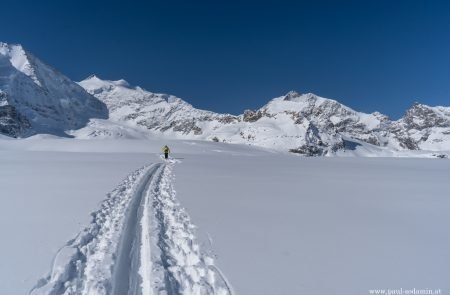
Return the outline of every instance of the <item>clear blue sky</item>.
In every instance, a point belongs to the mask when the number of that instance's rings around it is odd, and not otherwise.
[[[308,92],[335,99],[357,110],[367,112],[380,111],[394,118],[400,117],[407,108],[416,101],[431,105],[450,105],[450,0],[422,0],[288,1],[162,1],[91,1],[79,0],[39,1],[23,0],[2,2],[0,40],[4,42],[20,43],[36,55],[74,80],[81,80],[93,73],[104,79],[125,79],[150,91],[174,94],[203,109],[237,114],[248,108],[259,108],[270,99],[293,90]]]

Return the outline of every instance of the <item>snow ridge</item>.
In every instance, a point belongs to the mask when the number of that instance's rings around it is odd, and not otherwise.
[[[128,176],[108,197],[102,204],[100,209],[92,214],[93,218],[91,224],[59,250],[54,260],[50,275],[40,280],[30,292],[31,295],[46,294],[50,295],[71,294],[89,295],[158,294],[181,294],[192,295],[215,294],[224,295],[233,293],[229,284],[221,272],[214,264],[213,258],[201,252],[199,245],[195,241],[194,228],[186,212],[175,199],[175,191],[172,186],[174,161],[155,164],[140,169]]]

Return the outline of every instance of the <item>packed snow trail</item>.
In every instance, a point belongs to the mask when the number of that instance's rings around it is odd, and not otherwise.
[[[30,292],[31,295],[45,294],[56,295],[62,294],[99,295],[122,295],[179,294],[194,295],[213,294],[224,295],[233,293],[231,286],[221,272],[214,264],[213,258],[202,252],[195,238],[193,226],[188,215],[176,199],[173,187],[173,168],[176,162],[172,160],[142,168],[128,176],[108,197],[102,204],[100,209],[92,214],[93,218],[91,224],[59,250],[53,262],[52,270],[49,276],[40,280]]]

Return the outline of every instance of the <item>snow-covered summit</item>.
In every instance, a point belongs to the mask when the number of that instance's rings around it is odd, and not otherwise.
[[[113,93],[118,94],[115,96],[122,96],[126,94],[134,94],[133,97],[145,97],[151,100],[156,98],[163,99],[169,103],[173,103],[180,102],[189,105],[188,103],[172,95],[165,94],[155,93],[150,92],[138,86],[133,87],[127,81],[123,79],[115,80],[101,80],[97,75],[92,75],[84,80],[77,83],[90,93],[95,94],[104,94],[99,96],[104,99],[112,98],[114,97]]]
[[[283,100],[286,101],[301,102],[322,99],[323,98],[319,97],[313,93],[307,93],[303,94],[293,90],[291,91],[290,91],[285,95],[283,96]]]
[[[111,88],[115,86],[118,86],[126,88],[131,88],[130,84],[125,80],[123,79],[115,80],[117,81],[111,80],[103,80],[101,79],[97,76],[93,74],[84,80],[79,83],[84,89],[89,90],[106,89]]]
[[[300,124],[306,121],[314,125],[324,132],[331,133],[339,132],[344,135],[352,137],[359,140],[380,144],[379,139],[373,134],[375,130],[380,129],[388,121],[387,117],[378,113],[368,114],[356,111],[342,104],[335,100],[321,97],[312,93],[301,94],[295,91],[291,91],[285,95],[272,100],[259,111],[272,116],[283,114],[288,114],[295,119],[294,124]]]
[[[21,45],[17,44],[9,45],[5,43],[0,42],[0,55],[4,56],[4,58],[9,58],[10,63],[15,69],[29,77],[34,81],[37,85],[42,86],[36,74],[35,70],[31,64],[29,58],[30,55],[26,53]]]
[[[339,103],[335,100],[321,97],[313,93],[307,93],[303,94],[296,91],[291,91],[284,95],[273,99],[262,109],[271,109],[274,111],[280,111],[284,110],[291,111],[301,111],[303,110],[317,108],[324,104],[339,106],[340,108],[344,108],[349,111],[356,112],[351,109]]]
[[[12,136],[25,136],[35,133],[46,133],[63,135],[65,130],[80,128],[86,125],[90,118],[107,118],[108,112],[106,106],[75,83],[25,50],[21,45],[9,45],[5,43],[0,43],[0,132]]]
[[[102,80],[96,76],[90,76],[90,77],[78,83],[83,87],[91,94],[98,98],[107,105],[110,112],[110,119],[130,127],[136,127],[142,129],[164,132],[168,131],[176,135],[179,133],[186,135],[192,134],[197,135],[201,134],[201,129],[197,126],[196,121],[200,121],[205,118],[211,118],[219,115],[212,112],[195,109],[192,105],[177,97],[172,95],[150,92],[140,87],[132,87],[124,80],[111,81],[109,80]],[[92,124],[98,125],[98,121]]]

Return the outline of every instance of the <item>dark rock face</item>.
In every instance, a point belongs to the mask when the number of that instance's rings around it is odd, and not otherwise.
[[[322,156],[326,154],[326,151],[321,147],[319,147],[311,145],[303,145],[295,149],[289,149],[289,152],[294,153],[300,154],[309,157]]]
[[[309,157],[316,156],[323,156],[329,153],[334,153],[340,150],[345,148],[345,142],[339,134],[334,130],[329,130],[324,132],[319,129],[314,123],[310,123],[308,127],[306,132],[305,139],[306,143],[294,149],[289,149],[290,152],[295,153],[302,154]]]
[[[285,101],[290,101],[295,100],[295,99],[300,97],[302,95],[299,92],[295,91],[291,91],[287,93],[284,98]]]
[[[274,115],[267,112],[267,110],[259,110],[255,111],[251,110],[246,110],[243,115],[240,116],[244,122],[248,122],[252,123],[257,121],[263,117],[273,117]]]
[[[202,134],[202,129],[196,125],[196,124],[195,120],[186,120],[179,122],[174,122],[176,123],[173,127],[173,131],[178,132],[180,132],[184,134],[188,134],[191,132],[192,132],[196,135],[198,135]]]
[[[407,110],[403,118],[390,124],[387,129],[390,134],[396,139],[401,147],[410,150],[420,150],[420,144],[428,141],[431,133],[437,128],[442,129],[441,133],[443,137],[447,136],[446,132],[449,132],[444,128],[450,128],[450,114],[442,114],[439,108],[433,108],[417,103]],[[434,139],[433,142],[437,142],[442,141],[442,139]],[[441,110],[444,112],[448,112],[448,110]]]
[[[440,116],[434,111],[430,108],[426,106],[420,104],[416,104],[407,111],[403,119],[405,126],[410,129],[422,130],[426,128],[437,127],[450,127],[450,121]]]
[[[419,150],[419,147],[416,141],[410,137],[397,137],[397,138],[399,141],[401,146],[404,148],[411,150]]]
[[[243,121],[246,122],[255,122],[257,121],[263,116],[261,111],[255,111],[257,112],[250,110],[246,110],[243,115]]]
[[[240,121],[238,117],[230,115],[224,115],[217,118],[217,121],[224,124],[229,124],[233,123],[238,122]]]
[[[0,106],[0,133],[9,136],[14,137],[18,137],[26,132],[31,128],[29,121],[23,116],[19,113],[17,111],[13,106],[7,105],[3,105],[5,106]]]
[[[185,135],[186,135],[192,132],[194,135],[198,135],[202,134],[202,129],[196,125],[196,121],[194,120],[182,120],[178,121],[173,121],[166,125],[162,126],[154,125],[156,126],[145,126],[149,129],[155,128],[157,131],[158,129],[163,132],[171,129],[175,132],[179,132]]]

